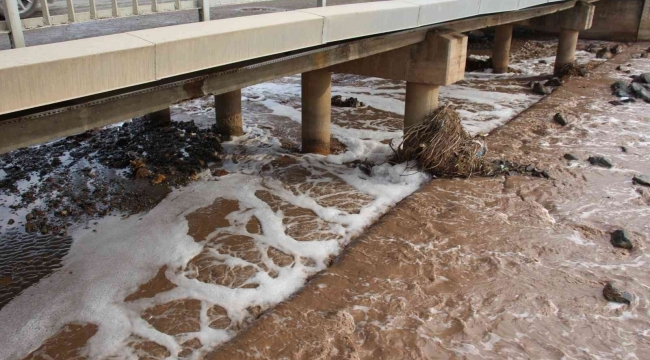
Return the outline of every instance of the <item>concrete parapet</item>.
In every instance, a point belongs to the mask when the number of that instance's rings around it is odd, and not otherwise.
[[[519,0],[481,0],[480,5],[479,14],[486,14],[502,12],[517,10],[519,6]]]
[[[518,6],[519,9],[522,9],[526,8],[540,5],[545,4],[549,2],[548,0],[520,0]],[[560,1],[562,0],[557,0]]]
[[[137,31],[128,33],[156,45],[156,78],[159,79],[242,61],[322,44],[323,17],[297,11],[283,12],[188,24]]]
[[[382,1],[358,4],[353,4],[306,9],[299,12],[324,17],[323,42],[330,42],[411,28],[417,27],[420,7],[407,2],[393,1]]]
[[[150,43],[128,34],[112,35],[10,50],[0,51],[0,114],[12,112],[114,90],[155,80],[154,57],[154,46]]]
[[[459,19],[475,16],[479,14],[479,9],[481,0],[399,0],[402,2],[410,3],[421,6],[420,7],[418,22],[418,26],[422,26],[432,24]]]

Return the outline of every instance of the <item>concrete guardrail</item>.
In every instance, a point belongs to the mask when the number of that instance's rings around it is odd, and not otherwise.
[[[8,113],[87,96],[210,68],[342,40],[374,35],[450,21],[484,14],[511,11],[561,0],[397,0],[316,8],[172,26],[10,50],[0,51],[0,114]]]

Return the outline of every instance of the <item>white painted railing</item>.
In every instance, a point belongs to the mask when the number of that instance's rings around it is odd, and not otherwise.
[[[33,0],[41,3],[42,16],[24,19],[19,18],[18,0],[0,0],[4,7],[6,21],[0,21],[0,33],[8,31],[13,48],[25,47],[23,30],[59,25],[65,25],[102,19],[119,18],[185,10],[199,10],[200,21],[210,21],[210,0],[174,0],[174,2],[157,2],[160,0],[151,0],[151,6],[140,5],[137,0],[132,0],[131,7],[118,7],[118,0],[111,0],[111,8],[98,10],[96,0],[89,0],[89,10],[85,12],[79,12],[75,11],[73,0],[66,0],[67,15],[50,15],[50,5],[47,0]],[[270,1],[268,0],[212,0],[213,6],[221,6],[239,4],[257,1]],[[318,0],[320,6],[325,6],[326,0]]]

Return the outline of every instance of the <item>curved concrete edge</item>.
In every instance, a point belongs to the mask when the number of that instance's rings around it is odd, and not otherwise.
[[[344,5],[307,9],[298,11],[323,17],[325,21],[323,31],[323,42],[325,43],[395,31],[418,27],[419,6],[403,1],[383,1],[377,2]]]
[[[324,19],[320,16],[294,11],[291,11],[188,24],[130,32],[130,34],[154,44],[156,51],[155,62],[157,80],[173,76],[289,51],[321,45]]]
[[[518,8],[521,9],[537,6],[548,3],[550,1],[548,0],[520,0]],[[556,1],[561,1],[559,0],[553,0]]]
[[[533,6],[547,2],[546,0],[395,0],[325,7],[243,17],[159,28],[10,50],[0,52],[0,114],[13,112],[132,86],[173,76],[290,51],[307,48],[330,42],[373,35],[450,21],[482,14],[517,10],[519,6]],[[554,2],[565,0],[548,0]]]
[[[519,9],[519,0],[481,0],[480,5],[479,14],[487,14],[503,12],[511,11]]]
[[[402,2],[406,2],[420,6],[418,26],[428,25],[465,18],[471,17],[479,15],[480,4],[481,0],[398,0]]]
[[[7,113],[113,90],[149,82],[155,81],[155,50],[153,44],[128,34],[117,34],[105,36],[10,50],[0,52],[0,114]]]

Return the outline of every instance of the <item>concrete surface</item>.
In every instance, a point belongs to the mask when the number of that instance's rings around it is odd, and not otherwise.
[[[61,26],[55,26],[24,31],[27,46],[31,46],[113,34],[174,25],[199,22],[198,10],[187,10],[139,16],[98,20]],[[273,0],[269,1],[260,1],[241,4],[215,7],[211,7],[210,19],[215,20],[309,8],[316,6],[317,0]],[[370,2],[373,0],[328,0],[328,6]],[[0,50],[10,49],[9,36],[5,33],[0,33]],[[75,0],[75,9],[80,12],[88,10],[88,0],[79,0],[79,7],[77,7],[77,0]],[[107,4],[110,8],[110,0],[97,0],[97,9],[102,9]],[[130,0],[118,0],[119,7],[127,7],[132,5]],[[62,6],[62,13],[66,13],[65,1],[57,1],[51,7]],[[140,2],[140,6],[151,4],[149,0]],[[51,15],[61,14],[61,12],[52,12]],[[36,15],[41,16],[40,10]]]
[[[487,14],[508,11],[517,10],[519,6],[519,0],[481,0],[479,14]]]
[[[112,90],[155,80],[154,65],[154,46],[150,43],[127,34],[118,34],[100,38],[79,40],[58,44],[52,44],[11,50],[11,56],[0,56],[0,100],[0,114],[52,103]]]
[[[420,13],[418,21],[419,26],[427,25],[447,20],[452,20],[474,16],[478,15],[479,6],[481,0],[400,0],[402,1],[420,5]]]
[[[329,42],[393,31],[417,27],[420,7],[410,3],[394,1],[376,2],[362,4],[353,4],[338,6],[331,6],[301,10],[306,13],[324,17],[325,21],[323,32],[323,42]]]
[[[156,78],[159,79],[250,59],[318,45],[322,44],[323,17],[296,11],[251,16],[243,18],[187,24],[170,27],[138,31],[128,33],[156,45]]]

